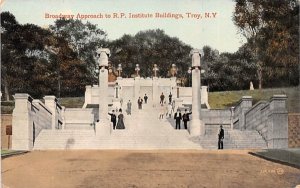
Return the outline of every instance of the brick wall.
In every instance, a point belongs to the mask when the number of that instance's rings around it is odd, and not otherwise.
[[[300,147],[300,113],[292,113],[288,114],[288,122],[289,126],[288,131],[289,136],[288,143],[290,148]]]
[[[6,130],[7,126],[11,126],[12,124],[12,115],[10,114],[2,114],[1,117],[1,142],[2,146],[1,144],[1,149],[11,149],[12,141],[12,136],[6,135]]]

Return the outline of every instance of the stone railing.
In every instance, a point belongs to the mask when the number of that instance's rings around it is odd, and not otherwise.
[[[242,98],[234,109],[233,116],[233,127],[234,129],[245,130],[245,121],[244,116],[245,118],[245,112],[252,107],[252,103],[253,99],[251,96],[243,96]]]
[[[263,101],[259,102],[251,108],[249,100],[246,105],[242,99],[234,111],[234,128],[237,128],[241,130],[257,130],[266,141],[269,148],[288,148],[288,114],[286,104],[287,99],[286,95],[274,95],[269,102]],[[250,97],[247,98],[250,99]]]
[[[38,100],[34,100],[30,95],[26,94],[19,93],[14,95],[15,103],[15,107],[13,111],[12,124],[12,150],[30,150],[33,148],[35,140],[43,129],[52,129],[52,130],[61,128],[63,120],[62,113],[62,107],[58,104],[57,99],[53,96],[45,96],[45,104]]]

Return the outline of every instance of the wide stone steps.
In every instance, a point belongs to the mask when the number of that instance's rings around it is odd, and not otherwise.
[[[176,137],[168,137],[164,135],[154,136],[153,135],[147,136],[146,135],[140,136],[130,136],[116,135],[112,134],[111,136],[103,137],[96,136],[94,133],[81,133],[81,131],[77,131],[77,133],[63,130],[53,131],[47,131],[43,130],[36,142],[34,149],[36,150],[51,149],[200,149],[199,145],[192,143],[186,139],[187,140],[183,140],[179,136],[177,140]]]
[[[206,127],[206,135],[201,137],[191,138],[187,130],[184,129],[178,130],[174,130],[175,122],[173,117],[160,120],[158,119],[160,111],[158,106],[154,108],[151,104],[143,105],[143,110],[134,109],[131,115],[124,114],[124,121],[126,129],[122,130],[111,130],[109,135],[103,136],[96,135],[94,130],[72,130],[68,129],[62,130],[42,130],[35,142],[34,149],[36,150],[59,149],[127,149],[136,150],[159,149],[217,149],[218,139],[217,135],[218,131],[218,126],[215,125]],[[255,131],[248,131],[230,130],[229,127],[224,127],[225,131],[224,149],[236,149],[259,148],[266,148],[266,144],[260,135]],[[180,126],[183,128],[183,122]]]
[[[246,130],[248,131],[232,130],[227,130],[227,134],[225,134],[225,137],[223,141],[223,145],[224,149],[252,149],[257,148],[255,149],[262,148],[267,148],[266,142],[262,138],[257,131],[252,131]],[[191,140],[196,143],[200,144],[202,148],[209,149],[217,149],[218,147],[218,137],[217,133],[212,135],[207,135],[200,137],[192,138]]]

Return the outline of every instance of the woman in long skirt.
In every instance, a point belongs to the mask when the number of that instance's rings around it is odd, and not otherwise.
[[[116,129],[125,129],[124,120],[124,115],[122,113],[122,109],[119,110],[118,120],[117,124]]]

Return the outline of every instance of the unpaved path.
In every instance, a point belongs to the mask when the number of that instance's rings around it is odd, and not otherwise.
[[[228,150],[220,151],[123,151],[110,150],[103,151],[81,150],[75,151],[36,151],[2,160],[2,179],[5,186],[12,188],[67,188],[118,187],[198,187],[226,187],[230,188],[239,187],[295,187],[295,185],[300,184],[300,170],[287,166],[264,160],[247,154],[247,151],[232,151]]]

